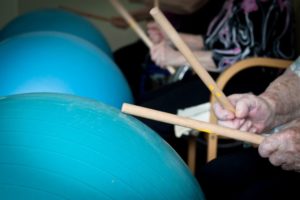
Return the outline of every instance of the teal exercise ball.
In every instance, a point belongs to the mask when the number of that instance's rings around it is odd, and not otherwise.
[[[156,133],[139,121],[132,117],[124,114],[112,107],[89,99],[71,95],[51,93],[33,93],[27,94],[12,95],[0,98],[0,195],[2,200],[13,199],[41,199],[45,200],[68,199],[110,200],[125,199],[136,200],[140,199],[147,200],[178,200],[187,199],[200,200],[204,198],[201,188],[195,178],[190,172],[187,166],[175,151]]]
[[[0,96],[4,96],[12,94],[39,92],[55,92],[66,93],[90,98],[102,101],[104,103],[120,108],[123,102],[133,102],[133,98],[127,82],[122,73],[113,61],[101,50],[83,39],[67,34],[55,32],[34,32],[15,36],[1,42],[0,43]]]
[[[17,35],[24,33],[39,31],[54,31],[66,33],[74,35],[86,40],[97,46],[104,52],[112,58],[112,53],[111,49],[101,31],[97,28],[89,21],[83,17],[74,13],[60,9],[47,8],[49,9],[40,9],[28,12],[24,14],[17,17],[8,23],[0,32],[0,40],[3,40],[12,36]]]

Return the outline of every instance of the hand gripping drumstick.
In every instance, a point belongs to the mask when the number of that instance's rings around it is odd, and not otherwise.
[[[264,138],[264,136],[258,135],[253,133],[245,132],[221,126],[187,118],[178,116],[176,115],[147,108],[130,104],[124,103],[122,107],[122,112],[140,117],[149,119],[166,123],[171,124],[178,125],[209,133],[216,133],[217,135],[224,136],[229,138],[234,139],[259,145]]]
[[[228,110],[234,112],[235,110],[231,103],[229,101],[224,94],[217,86],[215,82],[211,77],[209,73],[206,70],[199,62],[196,57],[182,39],[174,28],[163,14],[156,6],[155,8],[151,9],[150,13],[156,21],[169,37],[174,44],[177,48],[184,56],[186,59],[191,65],[194,70],[205,84],[211,92],[222,105]]]
[[[128,12],[119,2],[118,0],[110,0],[111,3],[115,8],[127,22],[129,25],[137,34],[144,42],[149,48],[151,48],[153,47],[153,43],[152,42],[142,29],[135,20]],[[167,66],[167,70],[172,74],[176,73],[174,67],[170,66]]]

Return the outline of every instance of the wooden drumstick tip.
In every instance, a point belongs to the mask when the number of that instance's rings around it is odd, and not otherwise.
[[[154,7],[150,10],[150,14],[152,15],[155,15],[160,12],[160,9],[156,6]]]

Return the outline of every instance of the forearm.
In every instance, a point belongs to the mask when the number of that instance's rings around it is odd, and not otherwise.
[[[260,97],[264,98],[269,104],[273,113],[274,117],[272,122],[267,126],[271,127],[275,127],[299,117],[300,117],[300,77],[289,68],[284,74],[271,83],[264,93],[261,94]]]
[[[212,51],[194,51],[194,55],[195,55],[202,66],[208,71],[217,71],[217,69],[214,61],[212,57]]]
[[[190,34],[180,33],[181,38],[182,38],[189,47],[193,50],[202,50],[204,48],[204,44],[203,37],[200,35],[194,35]]]
[[[212,58],[212,52],[210,51],[195,51],[193,52],[197,59],[204,68],[208,71],[217,71],[216,66]],[[178,56],[172,61],[172,65],[177,66],[190,65],[190,64],[180,52],[178,52]]]

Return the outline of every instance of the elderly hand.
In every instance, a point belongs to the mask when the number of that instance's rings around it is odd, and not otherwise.
[[[259,146],[259,154],[263,157],[268,158],[271,163],[275,166],[281,166],[282,169],[287,170],[291,170],[300,172],[300,120],[298,119],[288,124],[284,129],[279,132],[266,137],[263,141]]]
[[[169,43],[169,41],[164,33],[160,28],[158,24],[155,22],[149,22],[147,25],[147,32],[151,41],[155,44],[158,44],[164,41],[168,41]]]
[[[177,66],[183,66],[181,65],[185,64],[185,60],[181,53],[180,52],[175,50],[168,45],[164,42],[160,42],[162,43],[155,45],[152,47],[150,52],[152,61],[157,65],[163,68],[169,65],[176,67]]]
[[[218,119],[218,123],[221,125],[232,128],[255,133],[260,133],[264,130],[268,129],[273,127],[269,127],[271,123],[274,118],[274,112],[268,100],[262,97],[256,96],[252,94],[236,94],[228,97],[230,101],[235,108],[235,114],[223,108],[220,104],[216,103],[214,106],[214,111]]]

